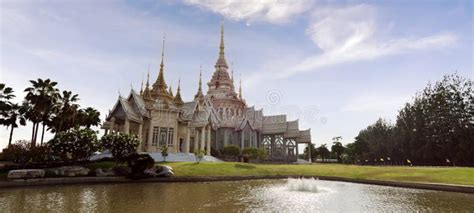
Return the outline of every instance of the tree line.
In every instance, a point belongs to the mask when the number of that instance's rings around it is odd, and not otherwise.
[[[433,84],[429,83],[425,88],[414,96],[411,102],[405,104],[399,111],[394,124],[380,118],[373,124],[360,131],[353,142],[343,146],[338,140],[334,141],[331,152],[324,146],[310,149],[319,157],[335,157],[341,162],[368,165],[409,165],[442,166],[474,166],[474,106],[473,81],[462,77],[457,74],[445,75],[442,80],[438,81]],[[306,147],[304,156],[308,156],[308,151]]]
[[[0,83],[0,125],[10,128],[9,141],[8,145],[11,147],[14,129],[22,125],[26,125],[26,122],[32,122],[31,146],[36,147],[38,140],[38,134],[41,133],[40,141],[40,145],[43,145],[45,131],[49,131],[56,134],[63,132],[67,132],[75,127],[82,127],[89,128],[100,124],[100,113],[95,109],[91,107],[83,108],[77,103],[79,99],[78,95],[66,90],[60,91],[57,87],[58,83],[48,79],[44,80],[39,78],[36,80],[30,80],[31,86],[23,90],[26,94],[23,100],[19,103],[14,103],[13,100],[15,98],[14,91],[11,87],[7,87],[4,83]]]

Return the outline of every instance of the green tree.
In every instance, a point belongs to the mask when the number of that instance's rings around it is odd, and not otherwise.
[[[25,88],[25,92],[27,92],[25,99],[26,104],[23,105],[28,108],[29,113],[26,114],[27,118],[33,123],[32,146],[35,146],[39,127],[39,124],[42,123],[43,127],[41,139],[41,143],[43,142],[45,126],[50,119],[53,110],[58,98],[58,89],[55,88],[57,82],[52,81],[49,79],[44,80],[40,78],[36,80],[30,80],[32,87]]]
[[[317,149],[316,149],[314,144],[310,143],[308,147],[305,147],[304,152],[303,154],[305,159],[310,160],[309,157],[310,155],[311,157],[311,162],[315,162],[315,158],[316,159],[318,154]],[[309,150],[311,150],[311,153],[309,153]]]
[[[329,158],[330,152],[328,149],[326,144],[323,144],[317,148],[317,152],[321,158],[323,162],[327,159]]]
[[[340,136],[333,138],[333,145],[331,147],[331,151],[333,154],[336,159],[337,157],[338,162],[341,162],[341,156],[344,152],[344,147],[340,141],[342,140],[342,137]]]
[[[137,153],[137,148],[140,142],[137,136],[126,134],[120,133],[118,134],[110,134],[106,135],[101,138],[100,143],[102,150],[106,149],[110,151],[118,163],[122,163],[128,160],[129,156]]]
[[[63,91],[59,98],[58,104],[56,106],[55,112],[53,118],[52,118],[50,127],[51,131],[57,133],[62,131],[66,131],[74,127],[79,126],[78,123],[79,105],[76,103],[79,99],[77,94],[74,94],[70,91]]]
[[[80,126],[86,126],[84,127],[89,128],[92,126],[98,126],[100,123],[100,112],[95,109],[91,107],[86,107],[88,108],[82,109],[79,112],[79,120]]]
[[[60,157],[62,160],[67,161],[69,160],[78,161],[88,160],[92,154],[98,150],[98,142],[96,132],[90,129],[85,129],[75,128],[70,131],[66,132],[62,132],[55,134],[54,138],[49,141],[48,144],[54,155]]]

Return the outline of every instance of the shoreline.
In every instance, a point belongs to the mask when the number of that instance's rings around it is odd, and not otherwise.
[[[353,183],[374,185],[395,187],[430,190],[453,192],[474,194],[474,186],[431,183],[401,182],[392,181],[372,180],[359,179],[339,177],[329,176],[308,176],[286,175],[269,175],[265,176],[210,176],[206,177],[202,176],[186,177],[172,177],[150,178],[135,180],[120,176],[112,177],[77,177],[55,178],[46,178],[10,181],[0,181],[0,190],[5,189],[34,187],[55,186],[81,185],[90,184],[113,184],[136,183],[160,183],[183,182],[193,183],[200,182],[233,181],[249,180],[270,179],[303,178],[313,178],[321,180],[347,182]]]

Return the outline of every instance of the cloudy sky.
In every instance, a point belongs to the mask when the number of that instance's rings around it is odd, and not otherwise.
[[[471,1],[437,0],[358,1],[312,0],[273,1],[251,0],[186,0],[182,1],[134,0],[84,0],[80,1],[64,0],[1,0],[0,9],[0,81],[14,88],[19,102],[24,96],[23,90],[28,86],[28,80],[38,78],[50,78],[58,82],[60,90],[70,90],[79,94],[81,107],[91,106],[100,110],[103,119],[120,94],[127,95],[131,87],[138,89],[150,65],[152,82],[156,79],[160,59],[162,38],[166,33],[165,76],[167,83],[175,88],[179,78],[182,83],[182,97],[190,101],[196,91],[200,65],[202,64],[204,81],[209,81],[218,54],[219,26],[223,17],[225,25],[226,58],[232,64],[236,79],[242,78],[243,94],[248,104],[264,108],[265,115],[287,113],[289,120],[299,119],[301,128],[311,128],[314,144],[330,143],[332,136],[342,136],[344,143],[352,142],[359,131],[380,117],[394,121],[399,108],[430,81],[436,81],[444,75],[456,72],[468,78],[473,78],[473,5]],[[30,138],[31,125],[16,130],[14,140]],[[0,131],[0,148],[6,146],[9,132],[3,127]]]

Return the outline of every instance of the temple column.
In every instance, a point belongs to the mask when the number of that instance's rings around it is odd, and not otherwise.
[[[142,135],[142,128],[143,124],[141,123],[139,124],[138,133],[138,137],[140,141],[139,145],[137,149],[139,151],[141,151],[143,142],[144,141]]]
[[[129,134],[129,130],[130,126],[129,120],[126,118],[125,117],[124,128],[124,132],[125,134]]]
[[[149,127],[148,132],[148,136],[147,134],[148,139],[147,144],[146,151],[149,152],[152,150],[153,136],[153,126],[151,125],[151,121]]]
[[[211,141],[210,143],[211,139],[210,141],[211,137],[211,127],[209,126],[207,130],[207,139],[206,150],[206,154],[210,156],[211,154]]]
[[[241,150],[245,149],[244,148],[244,130],[242,130],[241,133]]]
[[[199,149],[198,145],[199,137],[199,132],[196,128],[195,131],[194,144],[194,148],[193,153],[197,154],[197,152]]]
[[[205,130],[205,126],[204,125],[201,129],[201,134],[200,149],[201,151],[205,151],[205,138],[206,134]]]
[[[219,130],[217,129],[215,132],[215,140],[216,148],[215,146],[216,150],[219,150],[220,145],[219,147],[218,133]]]
[[[308,151],[309,163],[311,164],[312,163],[311,152],[311,143],[308,143]]]
[[[224,133],[224,147],[227,146],[227,133],[226,129],[223,129]]]
[[[186,128],[186,135],[184,151],[185,153],[189,153],[190,151],[190,130],[187,126]]]

